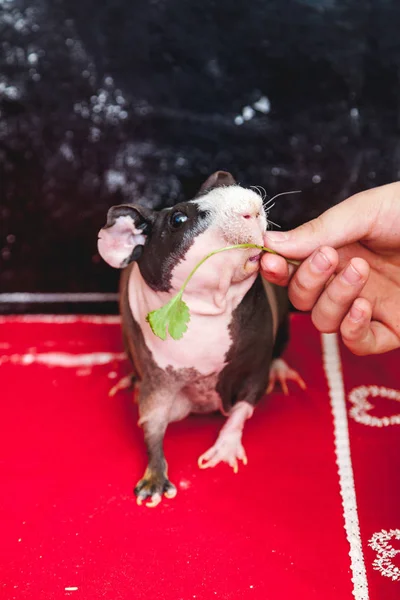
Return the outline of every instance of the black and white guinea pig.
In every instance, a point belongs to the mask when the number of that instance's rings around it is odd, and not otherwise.
[[[238,470],[238,461],[248,463],[242,443],[242,433],[245,421],[252,416],[257,403],[277,377],[284,382],[286,378],[296,379],[302,385],[302,379],[279,358],[288,340],[288,301],[286,289],[268,284],[260,275],[260,251],[253,249],[234,249],[212,256],[196,273],[185,290],[184,299],[190,310],[191,317],[188,329],[181,340],[168,338],[164,341],[154,335],[146,319],[148,313],[166,304],[179,290],[186,278],[199,261],[211,251],[229,245],[247,243],[262,245],[268,223],[260,194],[237,185],[230,173],[218,171],[208,178],[195,198],[166,209],[156,211],[133,204],[116,205],[109,210],[106,224],[99,233],[98,248],[103,259],[113,267],[123,269],[120,292],[120,305],[124,342],[139,382],[139,424],[143,429],[149,460],[144,475],[135,488],[138,504],[149,498],[148,507],[158,504],[163,496],[174,497],[177,490],[168,478],[167,465],[163,450],[163,440],[168,423],[182,419],[191,413],[222,412],[227,418],[214,445],[199,458],[200,468],[214,467],[222,460]]]

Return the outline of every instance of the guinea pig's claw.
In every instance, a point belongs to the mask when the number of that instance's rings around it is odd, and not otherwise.
[[[240,440],[230,443],[221,443],[221,441],[217,441],[215,445],[198,458],[198,465],[200,469],[212,468],[221,462],[224,462],[231,466],[235,474],[237,474],[239,470],[239,461],[243,461],[243,465],[247,465],[247,457]]]
[[[133,379],[132,375],[128,375],[128,376],[123,377],[110,389],[108,393],[109,397],[114,397],[117,393],[117,392],[121,390],[130,389],[136,387],[136,382],[133,381]]]
[[[271,366],[269,384],[266,391],[267,394],[271,393],[273,390],[277,381],[279,381],[283,392],[286,396],[290,393],[288,388],[287,381],[293,381],[298,384],[301,389],[304,390],[306,389],[306,384],[297,371],[291,369],[285,361],[281,359],[277,359],[273,361]]]
[[[204,455],[203,455],[199,457],[198,462],[198,466],[200,469],[204,469],[208,468],[209,465],[207,461],[205,460]]]
[[[302,379],[298,373],[296,373],[297,377],[295,379],[296,383],[297,382],[301,389],[306,390],[307,388],[307,386],[303,379]]]
[[[164,496],[169,499],[175,498],[176,494],[177,496],[177,491],[176,487],[171,484],[171,487],[164,492]]]
[[[177,493],[177,489],[165,476],[164,480],[158,481],[143,479],[137,485],[134,492],[136,496],[137,505],[141,506],[144,505],[149,508],[153,508],[159,505],[163,495],[170,499],[175,497]]]
[[[156,507],[161,501],[161,495],[157,493],[151,496],[151,501],[146,503],[146,507],[151,508]]]

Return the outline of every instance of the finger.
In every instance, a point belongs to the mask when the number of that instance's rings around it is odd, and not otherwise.
[[[218,455],[219,454],[215,454],[213,457],[206,462],[203,462],[201,467],[202,469],[211,468],[217,465],[221,460]]]
[[[210,459],[214,456],[215,452],[214,448],[212,447],[207,451],[200,456],[198,460],[198,464],[199,468],[207,468],[207,464]]]
[[[247,464],[247,459],[245,451],[243,446],[240,446],[237,451],[237,457],[238,459],[243,461],[244,464]]]
[[[289,392],[285,376],[283,374],[278,376],[283,391],[285,396],[289,395]]]
[[[394,183],[357,194],[331,208],[320,216],[289,232],[281,232],[273,231],[265,233],[265,245],[289,258],[301,259],[306,257],[323,244],[337,248],[367,237],[372,229],[383,202],[398,192],[398,184]]]
[[[332,248],[327,246],[323,246],[312,253],[310,257],[301,264],[291,280],[289,286],[289,297],[292,303],[297,309],[305,311],[312,309],[321,294],[325,288],[325,286],[334,272],[339,260],[337,252]]]
[[[158,506],[162,499],[161,495],[158,493],[156,493],[151,496],[150,501],[146,503],[146,507],[151,508]]]
[[[213,467],[217,465],[220,461],[220,459],[218,453],[214,447],[212,447],[206,452],[198,459],[198,465],[200,469],[205,469]]]
[[[266,393],[267,394],[271,393],[274,388],[275,384],[275,379],[270,379],[270,381],[267,388]]]
[[[165,497],[170,499],[174,498],[177,494],[177,488],[170,482],[168,482],[164,487],[164,495]]]
[[[398,336],[385,325],[376,321],[371,321],[372,313],[372,308],[370,303],[364,298],[358,298],[354,302],[349,312],[343,321],[340,330],[343,341],[350,351],[357,355],[363,356],[364,355],[384,353],[400,347],[400,340]]]
[[[299,376],[294,380],[298,383],[299,387],[303,390],[306,390],[307,388],[307,386],[304,380]]]
[[[246,456],[246,453],[242,445],[239,445],[236,451],[236,455],[239,460],[243,460]]]
[[[286,286],[288,283],[291,275],[295,269],[293,265],[289,265],[283,257],[268,253],[264,253],[261,259],[261,273],[264,278],[271,283],[282,286]]]
[[[291,370],[289,379],[297,383],[302,390],[306,390],[308,388],[307,387],[305,382],[297,372],[293,370]]]
[[[237,474],[239,469],[237,459],[235,458],[230,458],[229,461],[229,465],[233,468],[234,474]]]
[[[312,311],[312,320],[316,328],[321,332],[328,333],[338,331],[343,320],[356,298],[358,298],[368,279],[370,269],[368,264],[364,259],[358,258],[353,258],[340,273],[339,272],[328,285],[316,303]]]

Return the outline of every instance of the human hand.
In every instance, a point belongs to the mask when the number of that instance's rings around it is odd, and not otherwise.
[[[317,218],[289,232],[266,232],[265,245],[282,255],[264,254],[261,263],[261,273],[269,282],[288,287],[290,300],[295,307],[303,311],[311,311],[313,323],[319,331],[328,333],[339,331],[346,346],[355,354],[361,355],[382,353],[400,347],[400,183],[394,183],[356,194],[330,209]],[[283,257],[303,260],[299,267],[288,264]]]

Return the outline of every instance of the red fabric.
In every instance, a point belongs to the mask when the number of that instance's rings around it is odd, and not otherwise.
[[[333,420],[322,358],[321,338],[307,316],[295,316],[286,360],[303,376],[309,388],[304,393],[289,382],[291,394],[287,398],[278,390],[260,404],[245,428],[244,442],[249,462],[236,476],[225,464],[201,472],[196,459],[212,445],[223,422],[222,416],[193,416],[168,428],[165,443],[170,478],[178,487],[178,496],[152,509],[137,506],[131,490],[145,469],[145,453],[141,431],[137,426],[137,409],[128,390],[120,390],[111,398],[108,390],[129,371],[129,364],[120,357],[122,348],[119,324],[112,319],[72,318],[66,319],[2,318],[0,327],[1,461],[1,518],[0,597],[17,600],[75,598],[80,600],[105,599],[209,600],[213,598],[253,600],[352,600],[353,586],[335,453]],[[400,583],[392,578],[400,564],[400,424],[375,427],[357,422],[347,413],[362,546],[371,600],[391,600],[400,597]],[[354,387],[376,385],[399,390],[399,353],[359,359],[341,348],[346,396]],[[381,554],[368,545],[372,537],[386,529],[393,549],[387,576],[372,567]],[[377,398],[370,415],[392,415],[400,413],[399,401]],[[89,360],[97,352],[93,360],[104,364],[69,366],[48,366],[55,364]],[[347,409],[353,407],[347,396]]]

